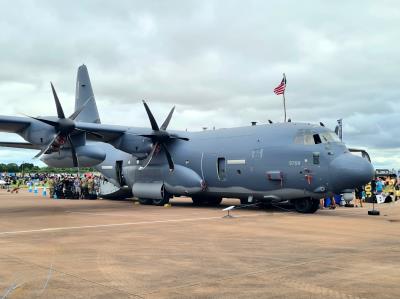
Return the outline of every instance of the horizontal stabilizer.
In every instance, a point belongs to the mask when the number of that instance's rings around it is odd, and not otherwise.
[[[15,148],[32,149],[37,150],[42,148],[38,145],[35,145],[30,143],[22,142],[0,142],[0,147],[8,147]]]

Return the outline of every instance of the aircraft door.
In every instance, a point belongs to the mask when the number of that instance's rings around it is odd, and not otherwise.
[[[118,160],[116,161],[116,165],[115,167],[117,180],[120,185],[121,186],[127,185],[126,184],[124,177],[122,173],[123,162],[122,160]]]
[[[304,161],[303,173],[304,177],[304,182],[307,187],[313,189],[319,188],[323,188],[323,189],[327,187],[327,181],[329,170],[329,161],[323,154],[323,152],[315,151],[308,155],[308,156]]]
[[[218,179],[221,180],[221,181],[226,179],[226,161],[224,157],[218,157],[217,160],[217,167]]]
[[[228,179],[227,175],[226,166],[226,158],[215,153],[202,153],[202,159],[201,164],[202,176],[205,181],[209,187],[218,186],[222,186],[224,182]]]

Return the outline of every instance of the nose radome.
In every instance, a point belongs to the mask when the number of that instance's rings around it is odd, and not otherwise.
[[[340,193],[346,189],[353,189],[359,186],[364,185],[371,181],[374,177],[374,169],[371,163],[365,159],[355,155],[348,153],[341,155],[332,161],[330,165],[330,179],[331,187],[335,193]]]

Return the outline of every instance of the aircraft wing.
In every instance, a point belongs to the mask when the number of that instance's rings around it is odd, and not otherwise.
[[[32,149],[36,150],[42,148],[40,146],[25,142],[0,142],[0,147],[8,147],[15,148]]]
[[[0,116],[0,132],[17,133],[23,130],[32,124],[32,120],[26,117],[3,116]]]
[[[82,130],[95,133],[96,134],[100,135],[104,138],[98,138],[100,137],[93,134],[87,134],[87,139],[90,140],[97,141],[110,142],[115,140],[120,137],[130,129],[128,127],[120,126],[109,125],[94,123],[90,123],[78,122],[80,123],[76,123],[76,128]]]

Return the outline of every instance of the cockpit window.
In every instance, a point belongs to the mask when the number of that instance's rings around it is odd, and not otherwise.
[[[326,131],[328,132],[317,133],[313,132],[310,130],[299,130],[296,136],[295,135],[294,143],[297,144],[311,145],[324,143],[339,142],[340,142],[340,140],[336,134],[332,132]]]
[[[333,132],[324,132],[319,134],[320,135],[322,140],[326,140],[322,142],[324,143],[331,142],[341,142],[338,136]]]
[[[319,134],[314,134],[313,136],[314,142],[315,144],[319,144],[322,143],[321,138]]]

